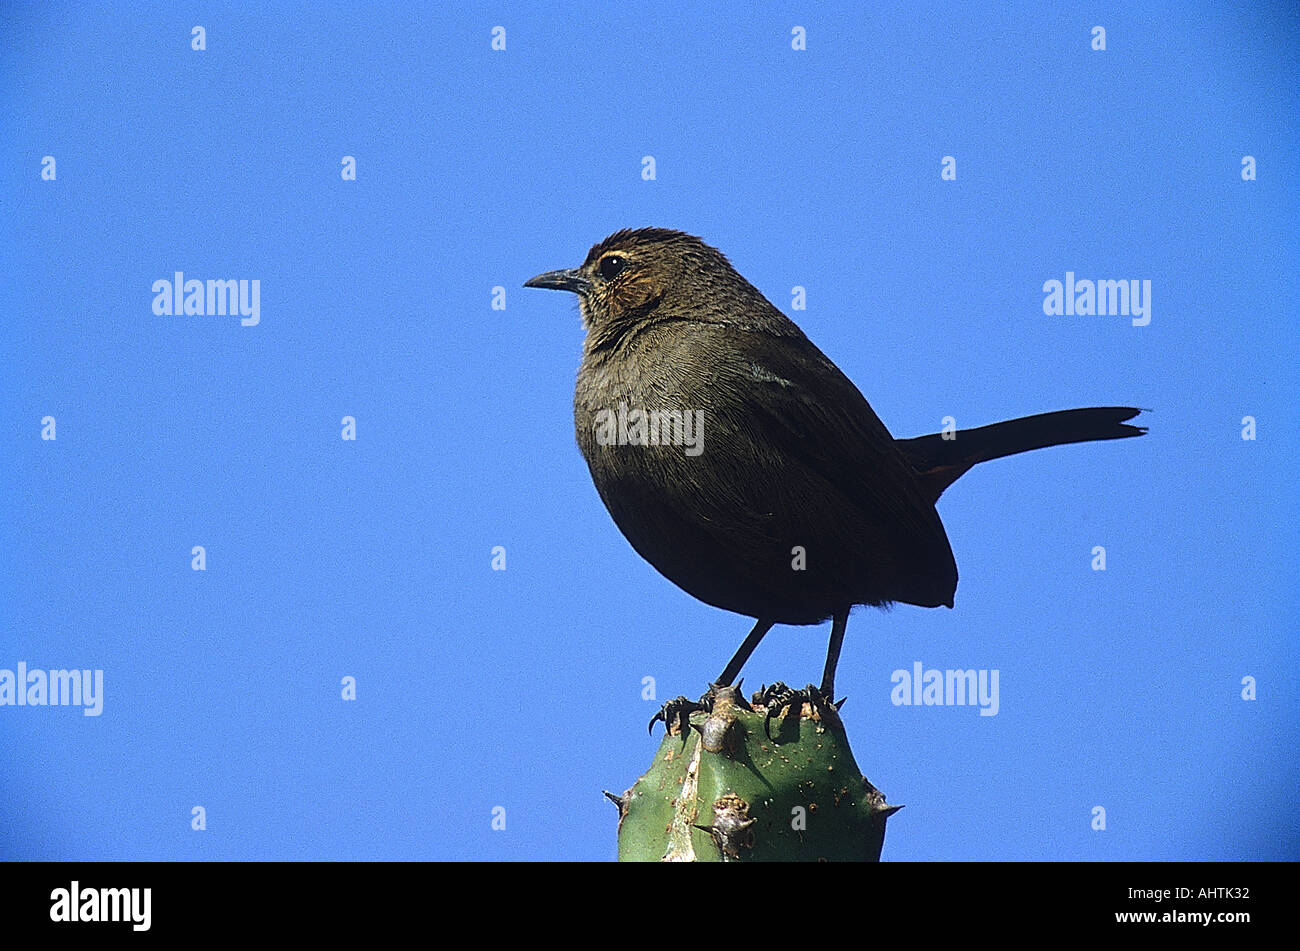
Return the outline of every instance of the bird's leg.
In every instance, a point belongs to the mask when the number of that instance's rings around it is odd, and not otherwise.
[[[666,702],[650,721],[649,727],[652,732],[655,722],[663,722],[667,731],[672,723],[676,723],[684,741],[689,732],[689,716],[696,711],[711,712],[714,688],[730,686],[748,659],[775,622],[759,619],[754,626],[723,672],[700,700],[695,702],[682,695]]]
[[[764,688],[753,697],[755,703],[766,707],[765,730],[770,739],[770,722],[789,708],[794,708],[797,717],[805,702],[824,715],[829,710],[837,711],[844,701],[834,703],[834,679],[846,629],[849,610],[845,608],[835,612],[822,684],[820,688],[809,685],[802,690],[794,691],[781,682]]]
[[[722,673],[715,682],[717,686],[730,686],[762,639],[775,623],[760,618],[745,639]]]
[[[825,668],[820,691],[823,696],[833,703],[834,697],[834,680],[847,624],[849,609],[845,607],[834,614]]]

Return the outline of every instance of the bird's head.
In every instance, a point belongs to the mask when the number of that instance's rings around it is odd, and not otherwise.
[[[766,304],[760,293],[732,268],[723,254],[692,235],[668,229],[648,228],[618,231],[592,247],[581,267],[547,272],[529,279],[524,286],[566,290],[578,294],[583,321],[589,333],[604,335],[636,323],[670,314],[676,319],[727,321],[725,316],[753,308],[756,298]]]

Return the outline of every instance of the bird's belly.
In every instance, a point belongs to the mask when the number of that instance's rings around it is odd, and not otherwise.
[[[578,434],[596,487],[618,527],[640,555],[675,584],[702,601],[727,610],[788,624],[817,624],[848,603],[875,602],[870,585],[872,526],[845,522],[843,502],[817,495],[817,486],[800,483],[799,473],[779,472],[770,461],[732,450],[725,439],[705,431],[702,452],[688,456],[686,446],[606,443]]]

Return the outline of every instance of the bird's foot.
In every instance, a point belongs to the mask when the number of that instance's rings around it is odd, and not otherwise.
[[[753,696],[753,704],[766,708],[764,728],[768,738],[772,739],[770,728],[771,721],[793,707],[796,718],[800,715],[804,704],[808,704],[818,716],[826,717],[831,713],[836,713],[844,701],[835,704],[818,688],[810,684],[801,690],[794,690],[780,681],[769,686],[765,686]]]
[[[711,684],[707,692],[696,702],[681,695],[666,702],[652,718],[648,726],[652,734],[655,722],[663,722],[667,733],[672,734],[674,730],[682,736],[684,745],[689,734],[691,714],[696,712],[713,713],[715,701],[721,698],[745,709],[750,709],[740,691],[743,680],[734,687]]]
[[[684,746],[689,733],[690,717],[693,712],[712,712],[712,689],[697,701],[691,700],[684,696],[679,696],[664,703],[648,724],[648,730],[652,733],[655,722],[663,722],[666,733],[671,734],[676,730],[682,737]]]

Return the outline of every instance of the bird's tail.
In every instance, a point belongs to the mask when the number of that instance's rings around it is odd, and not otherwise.
[[[1148,429],[1124,423],[1142,411],[1132,407],[1097,407],[1051,412],[946,434],[934,434],[908,439],[895,440],[895,444],[912,465],[932,499],[936,499],[958,478],[978,463],[1031,450],[1069,443],[1123,438],[1142,435]]]

